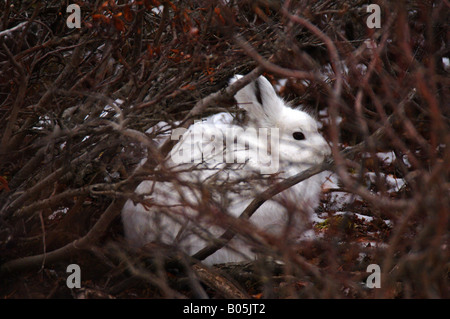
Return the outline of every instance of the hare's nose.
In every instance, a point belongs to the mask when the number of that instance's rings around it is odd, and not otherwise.
[[[328,146],[327,144],[326,146],[325,146],[318,150],[318,154],[321,161],[323,160],[330,155],[331,155],[331,150]]]
[[[314,137],[314,141],[311,141],[311,144],[314,145],[314,148],[317,153],[318,156],[322,159],[330,155],[331,154],[331,150],[328,144],[324,138],[322,136],[318,135],[319,136]]]

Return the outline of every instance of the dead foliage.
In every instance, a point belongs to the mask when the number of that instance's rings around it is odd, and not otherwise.
[[[199,1],[77,1],[82,17],[80,30],[67,28],[67,1],[7,1],[0,2],[0,248],[1,298],[9,298],[311,298],[449,298],[449,89],[449,10],[447,1],[375,1],[381,7],[381,29],[367,28],[367,1]],[[234,74],[264,73],[292,105],[302,104],[322,122],[322,132],[333,147],[333,158],[322,168],[330,171],[314,227],[316,239],[287,246],[280,237],[259,233],[262,242],[247,236],[268,257],[254,262],[208,267],[171,247],[156,245],[138,251],[125,245],[119,214],[126,199],[141,200],[132,191],[144,178],[156,178],[154,169],[171,148],[170,143],[157,150],[151,142],[165,132],[143,133],[159,121],[190,123],[194,120],[222,111],[237,112],[232,98],[234,89],[223,91]],[[82,289],[68,289],[66,267],[73,262],[82,268]],[[378,264],[381,269],[381,289],[366,288],[368,264]],[[135,170],[138,163],[148,155],[149,165],[143,170]],[[244,227],[233,230],[248,235]]]

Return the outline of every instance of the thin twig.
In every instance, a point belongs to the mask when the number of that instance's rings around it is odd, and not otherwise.
[[[7,36],[11,33],[17,30],[19,30],[23,28],[29,21],[25,21],[21,23],[14,27],[0,32],[0,37]]]

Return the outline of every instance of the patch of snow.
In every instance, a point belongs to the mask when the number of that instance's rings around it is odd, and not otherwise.
[[[103,110],[101,114],[100,113],[100,117],[105,117],[111,112],[116,112],[116,111],[113,106],[107,105],[106,105]],[[114,102],[114,105],[117,107],[121,105],[124,101],[120,99],[116,99]],[[115,117],[119,117],[120,115],[116,113],[114,116]]]
[[[52,214],[48,216],[49,221],[50,220],[54,220],[58,215],[62,214],[66,214],[69,210],[69,208],[67,207],[61,207],[56,210],[52,212]]]
[[[361,200],[360,196],[345,192],[332,192],[330,197],[330,201],[331,205],[329,207],[333,210],[339,210],[352,203],[357,199]]]
[[[388,193],[397,192],[406,184],[405,180],[402,178],[397,178],[391,175],[391,174],[387,175],[383,173],[379,173],[381,179],[385,181],[386,182],[387,190]],[[371,183],[376,183],[377,181],[377,177],[376,173],[372,172],[368,172],[364,175],[366,175]]]
[[[373,217],[371,216],[369,216],[357,213],[354,213],[355,216],[364,221],[370,222],[373,221]]]
[[[376,156],[382,161],[386,164],[390,165],[395,161],[396,157],[395,153],[393,151],[389,151],[387,152],[380,152],[376,153]]]
[[[160,6],[152,8],[152,10],[151,11],[156,14],[158,14],[158,15],[162,13],[164,7],[165,6],[161,5]]]
[[[47,115],[43,115],[45,116],[40,116],[38,121],[37,124],[38,124],[37,126],[33,126],[33,129],[38,130],[42,130],[47,126],[51,126],[52,124],[52,122],[49,116]]]
[[[447,57],[443,57],[442,60],[443,66],[444,64],[444,68],[446,71],[450,71],[450,59]]]
[[[325,109],[320,111],[319,112],[319,116],[324,124],[329,125],[331,124],[331,119],[328,112],[328,108]],[[336,124],[339,126],[343,119],[342,117],[338,115],[336,118]]]
[[[402,156],[403,162],[406,166],[406,167],[410,168],[411,166],[411,165],[408,159],[408,157],[406,154]]]
[[[367,70],[367,66],[364,64],[360,63],[356,65],[356,69],[363,75],[365,74]]]
[[[285,86],[287,82],[287,79],[279,79],[277,84],[275,84],[275,88],[277,92],[280,92],[281,88]]]

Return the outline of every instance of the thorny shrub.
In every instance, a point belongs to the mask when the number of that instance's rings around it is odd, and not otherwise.
[[[81,10],[81,28],[69,29],[66,24],[68,1],[6,1],[0,3],[0,265],[2,298],[43,297],[233,297],[386,298],[449,297],[449,91],[449,10],[447,1],[372,1],[381,7],[381,29],[371,29],[366,26],[368,1],[146,1],[76,1]],[[222,111],[238,112],[233,99],[222,90],[233,75],[255,72],[264,72],[285,99],[314,113],[321,123],[321,131],[333,147],[333,156],[314,228],[316,239],[285,248],[280,238],[267,237],[266,254],[281,262],[260,261],[207,268],[160,245],[139,252],[125,245],[119,213],[126,199],[141,200],[132,192],[141,179],[156,178],[152,170],[170,150],[170,143],[156,152],[152,141],[166,132],[143,133],[162,119],[175,127],[175,121],[190,121]],[[83,273],[82,289],[69,290],[65,285],[66,268],[69,263],[79,263]],[[381,268],[381,289],[369,289],[365,285],[368,264],[378,264]],[[145,174],[135,174],[136,165],[148,155],[151,165]],[[203,106],[191,112],[205,98]]]

